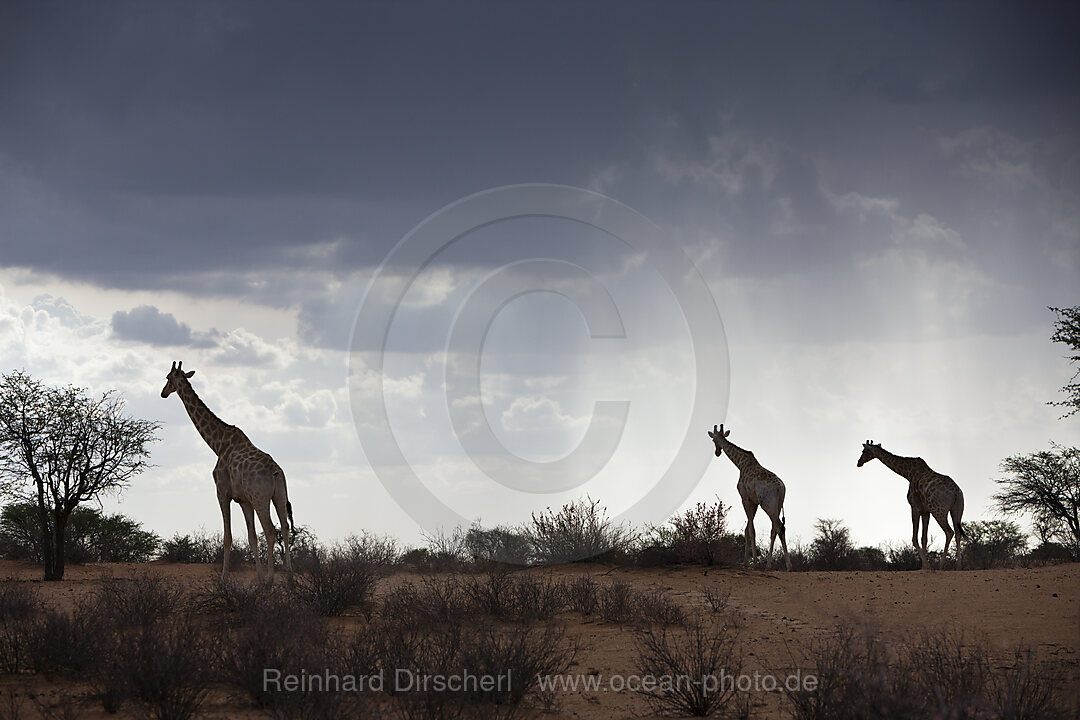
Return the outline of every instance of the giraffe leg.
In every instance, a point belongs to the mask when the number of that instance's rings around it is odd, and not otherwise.
[[[913,529],[912,540],[912,544],[919,553],[922,561],[922,568],[925,569],[926,565],[926,559],[918,539],[918,533],[920,517],[920,512],[912,506],[912,511],[911,513]]]
[[[948,556],[949,546],[954,534],[953,530],[949,524],[947,511],[935,511],[934,517],[945,533],[945,544],[942,556],[940,562],[940,568],[944,569],[947,556]]]
[[[274,503],[281,528],[282,540],[284,551],[285,571],[291,575],[292,571],[290,540],[290,529],[288,515],[287,500],[282,499],[280,495],[274,497]]]
[[[782,548],[784,555],[786,569],[789,573],[792,568],[789,554],[786,542],[786,529],[782,527],[779,533]]]
[[[248,531],[248,536],[249,552],[251,552],[255,566],[257,577],[260,584],[263,580],[263,574],[261,565],[259,559],[259,551],[258,538],[256,533],[254,517],[254,509],[250,502],[241,502],[241,507],[243,511]]]
[[[951,515],[956,534],[955,537],[955,549],[957,557],[956,564],[957,570],[962,569],[962,556],[960,544],[962,536],[966,540],[961,523],[964,502],[962,492],[958,490],[958,495],[951,509]]]
[[[230,558],[232,543],[230,494],[231,486],[228,473],[220,459],[212,472],[217,490],[218,499],[223,519],[223,562],[222,579],[226,581],[230,565]]]
[[[784,525],[780,519],[780,512],[778,511],[770,516],[772,522],[769,553],[767,564],[767,569],[771,569],[771,564],[776,538],[780,538],[782,549],[784,553],[785,564],[788,571],[792,570],[786,544],[786,531]]]
[[[928,570],[932,569],[930,565],[928,553],[928,532],[930,513],[921,513],[922,533],[920,551],[924,570]]]
[[[232,544],[230,499],[226,499],[219,502],[223,518],[223,560],[222,579],[224,582],[227,578],[230,565],[230,557]]]
[[[268,584],[272,585],[274,581],[274,552],[276,541],[276,530],[272,522],[269,506],[269,502],[260,505],[257,509],[258,516],[264,532],[267,550]]]
[[[744,555],[747,566],[749,567],[752,559],[756,559],[758,552],[756,544],[756,536],[754,526],[754,518],[758,508],[757,503],[744,501],[744,507],[747,517],[747,524],[744,533],[745,546],[744,549]]]

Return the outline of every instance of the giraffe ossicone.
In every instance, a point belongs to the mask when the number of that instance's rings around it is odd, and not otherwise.
[[[254,516],[258,515],[265,536],[269,583],[274,581],[274,564],[273,553],[277,532],[270,515],[270,504],[274,505],[280,522],[286,572],[291,573],[292,569],[289,541],[292,510],[288,497],[284,472],[269,454],[255,447],[242,430],[219,419],[198,396],[189,381],[195,371],[183,372],[182,362],[174,361],[161,394],[164,399],[176,391],[197,431],[218,458],[213,474],[223,521],[223,540],[224,552],[222,578],[227,578],[232,543],[230,503],[234,501],[240,505],[245,517],[249,538],[249,549],[252,553],[258,579],[263,581]]]
[[[717,458],[725,453],[740,472],[737,486],[747,518],[747,524],[744,533],[745,542],[744,559],[749,566],[751,554],[756,558],[758,554],[754,524],[754,517],[759,506],[769,517],[772,522],[769,551],[766,561],[766,568],[771,569],[775,540],[779,536],[785,560],[786,570],[791,571],[791,563],[786,542],[786,522],[783,516],[783,507],[787,489],[782,480],[774,473],[761,466],[752,452],[736,446],[727,439],[731,431],[725,430],[722,424],[707,433],[713,439]]]
[[[909,481],[907,499],[911,509],[913,531],[912,542],[919,552],[923,570],[930,569],[928,553],[928,533],[929,519],[932,514],[945,533],[945,544],[940,565],[944,565],[954,533],[948,522],[950,514],[955,525],[955,538],[956,565],[959,570],[962,565],[961,539],[967,539],[961,524],[964,505],[963,492],[951,477],[934,471],[921,457],[904,457],[895,455],[883,449],[881,445],[867,440],[857,463],[857,468],[876,458],[894,472]],[[920,520],[922,525],[921,544],[918,537]]]

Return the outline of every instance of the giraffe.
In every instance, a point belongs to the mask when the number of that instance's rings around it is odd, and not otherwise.
[[[777,536],[779,536],[784,554],[786,569],[791,572],[791,563],[786,543],[786,522],[782,515],[786,491],[785,485],[777,475],[761,466],[751,451],[740,448],[727,440],[731,430],[725,431],[723,427],[714,425],[714,430],[708,433],[715,443],[715,456],[720,457],[724,451],[740,473],[737,487],[747,516],[747,524],[744,532],[745,544],[744,552],[745,560],[749,565],[752,549],[754,557],[758,556],[754,520],[759,505],[769,517],[772,522],[769,553],[766,562],[766,568],[771,569],[772,556]]]
[[[176,391],[199,434],[218,457],[213,473],[224,526],[224,553],[222,579],[227,579],[232,542],[230,501],[236,501],[243,511],[249,535],[249,548],[252,553],[259,582],[263,581],[254,516],[258,515],[265,536],[269,584],[274,582],[274,565],[273,554],[276,532],[270,513],[270,502],[275,506],[281,527],[286,572],[292,572],[289,538],[292,508],[287,496],[286,480],[283,471],[270,455],[256,448],[242,430],[219,419],[198,396],[189,381],[195,371],[183,372],[181,363],[174,362],[161,393],[163,399]]]
[[[927,544],[929,518],[932,514],[945,533],[945,545],[941,561],[943,568],[954,533],[949,524],[950,513],[956,528],[956,565],[959,570],[962,564],[960,538],[967,539],[961,525],[964,503],[963,492],[951,477],[933,471],[922,458],[897,456],[883,449],[881,445],[868,440],[864,444],[856,467],[861,467],[872,459],[878,459],[888,468],[909,481],[907,499],[910,506],[913,528],[912,543],[919,551],[924,571],[930,568]],[[921,543],[917,540],[920,517],[922,522],[922,536]]]

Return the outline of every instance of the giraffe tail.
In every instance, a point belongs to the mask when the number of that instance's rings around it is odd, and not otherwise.
[[[292,509],[291,502],[287,501],[286,506],[287,510],[287,514],[290,527],[290,532],[295,535],[295,525],[293,519],[293,513]]]
[[[968,538],[960,523],[964,508],[964,500],[962,492],[958,490],[958,495],[951,512],[954,526],[957,536],[966,542]]]

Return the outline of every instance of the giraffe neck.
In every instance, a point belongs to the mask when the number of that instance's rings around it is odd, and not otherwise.
[[[722,448],[724,452],[732,462],[740,471],[748,467],[752,467],[757,464],[756,460],[752,452],[741,448],[733,444],[725,438],[721,438]]]
[[[224,450],[228,436],[227,430],[231,427],[215,415],[198,396],[191,385],[186,379],[182,379],[177,385],[177,392],[183,403],[195,427],[208,446],[218,455]]]
[[[916,458],[897,456],[879,447],[876,450],[875,455],[884,465],[897,474],[913,482],[927,464],[920,458]]]

